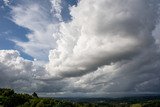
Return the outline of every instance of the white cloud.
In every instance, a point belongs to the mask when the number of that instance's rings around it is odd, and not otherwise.
[[[152,36],[152,32],[155,32],[156,22],[158,17],[158,13],[157,15],[159,1],[134,0],[118,0],[114,1],[108,0],[103,0],[99,1],[95,0],[81,0],[77,7],[72,7],[71,9],[72,21],[68,23],[61,23],[60,28],[59,35],[60,39],[57,42],[57,48],[50,51],[49,60],[50,61],[46,68],[49,73],[54,77],[66,78],[69,84],[65,89],[66,89],[65,93],[76,93],[77,95],[85,93],[91,95],[107,95],[103,93],[106,93],[127,94],[131,93],[156,92],[160,89],[159,82],[159,66],[160,62],[159,57],[159,53],[157,50],[157,45],[155,41],[159,40]],[[158,81],[153,84],[156,80]]]
[[[7,7],[10,2],[10,0],[3,0],[4,3]]]
[[[50,1],[34,1],[28,0],[30,1],[22,1],[22,3],[16,5],[11,7],[12,11],[12,20],[18,25],[29,29],[32,32],[26,35],[28,37],[29,41],[27,42],[23,42],[15,40],[12,41],[16,42],[16,45],[21,47],[25,53],[26,53],[37,59],[42,60],[47,60],[48,58],[48,56],[49,50],[55,48],[55,41],[53,35],[56,31],[58,29],[57,22],[59,19],[51,14],[55,13],[53,14],[59,14],[57,8],[55,12],[51,12],[51,8],[53,10],[52,4],[50,4]],[[58,7],[59,6],[55,7],[58,8]]]
[[[0,72],[1,76],[0,77],[0,86],[3,87],[9,87],[13,88],[17,90],[24,91],[28,91],[38,88],[34,86],[39,83],[36,82],[36,78],[40,77],[38,76],[46,75],[46,74],[43,67],[39,67],[32,62],[33,61],[26,60],[21,57],[20,56],[19,52],[15,50],[0,50]],[[28,88],[29,87],[31,88]]]
[[[160,54],[158,50],[159,48],[159,38],[158,34],[159,25],[156,23],[158,19],[158,5],[160,1],[156,0],[117,0],[113,1],[109,0],[81,0],[76,7],[72,7],[70,8],[72,19],[69,23],[62,22],[58,25],[57,21],[61,21],[60,10],[61,1],[51,1],[52,5],[49,9],[43,8],[46,7],[34,2],[28,2],[24,5],[18,5],[12,8],[13,20],[16,24],[27,28],[33,31],[30,35],[28,33],[29,41],[25,43],[17,41],[16,43],[23,48],[25,52],[39,59],[43,59],[48,54],[42,54],[41,49],[47,50],[45,52],[51,49],[49,56],[49,62],[46,66],[46,68],[37,66],[37,61],[27,61],[20,57],[18,51],[0,51],[0,71],[6,78],[1,77],[4,81],[0,82],[1,86],[10,85],[15,88],[14,86],[22,86],[21,90],[27,90],[26,87],[30,86],[32,90],[36,90],[43,93],[58,96],[99,96],[101,97],[110,94],[124,94],[152,92],[159,92],[160,88],[159,84],[160,82],[160,71],[159,73],[160,65]],[[55,24],[48,18],[53,16],[57,17]],[[50,9],[56,12],[55,15],[46,14]],[[54,38],[49,34],[52,34],[58,40],[54,44]],[[18,84],[20,85],[13,85]]]
[[[54,13],[52,14],[60,20],[58,21],[62,21],[61,10],[62,6],[61,8],[61,0],[50,0],[51,4],[52,2],[52,7],[51,11]]]
[[[19,92],[29,92],[31,93],[35,91],[37,92],[41,92],[45,93],[50,92],[54,93],[64,91],[65,86],[69,83],[64,79],[64,80],[53,78],[54,79],[49,79],[51,78],[47,72],[46,73],[44,65],[36,65],[39,64],[34,61],[31,61],[23,59],[20,55],[18,51],[14,50],[0,50],[0,87],[7,88],[12,88]]]
[[[50,53],[49,59],[50,61],[47,67],[47,71],[48,69],[52,75],[71,76],[81,75],[90,72],[95,71],[98,67],[109,64],[113,62],[113,63],[117,61],[130,58],[147,48],[152,44],[154,40],[151,34],[152,30],[154,29],[156,17],[156,13],[155,8],[149,6],[153,2],[140,0],[131,1],[133,0],[117,1],[104,0],[100,1],[92,0],[83,0],[79,2],[78,7],[71,7],[71,13],[73,20],[69,23],[61,23],[60,32],[59,36],[61,37],[57,42],[58,48],[54,49]]]

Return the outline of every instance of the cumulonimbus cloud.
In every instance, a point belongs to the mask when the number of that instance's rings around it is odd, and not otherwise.
[[[125,92],[127,93],[131,92],[135,93],[142,92],[159,92],[159,76],[160,74],[158,69],[160,63],[159,59],[158,36],[158,27],[159,13],[158,15],[159,8],[158,4],[160,3],[159,1],[147,0],[118,0],[114,1],[108,0],[81,0],[77,6],[70,9],[71,13],[72,19],[69,23],[61,23],[60,27],[59,36],[59,40],[57,40],[57,48],[50,51],[49,59],[49,63],[46,68],[49,73],[54,77],[69,78],[68,80],[70,84],[65,88],[72,92],[89,93],[93,94],[98,93],[102,95],[107,92],[111,93],[114,92],[121,93]]]
[[[81,0],[77,7],[72,7],[71,9],[72,21],[68,23],[61,23],[60,28],[59,34],[60,38],[57,42],[58,47],[50,52],[49,59],[50,61],[46,69],[53,75],[69,76],[79,76],[96,70],[100,67],[104,65],[108,65],[115,62],[122,60],[128,59],[133,57],[150,46],[150,45],[154,44],[154,39],[152,35],[152,31],[154,30],[157,18],[157,11],[158,7],[156,2],[151,1],[139,0],[131,1],[133,0],[120,0],[116,1],[104,0],[99,1],[93,0]]]

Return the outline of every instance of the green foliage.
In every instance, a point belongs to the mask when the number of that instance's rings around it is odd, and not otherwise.
[[[131,107],[142,107],[142,105],[140,104],[132,104]]]
[[[111,101],[97,102],[93,103],[81,102],[82,103],[75,102],[71,102],[63,100],[58,100],[50,98],[38,98],[38,96],[35,92],[31,95],[25,94],[20,94],[14,93],[14,90],[10,89],[0,89],[0,107],[160,107],[160,98],[156,100],[149,100],[147,97],[147,100],[142,100],[144,99],[139,100],[135,98],[135,100],[128,98],[127,100],[123,99],[120,99]]]
[[[33,97],[38,98],[38,96],[36,92],[35,91],[32,95]]]
[[[41,101],[37,103],[36,107],[45,107],[44,102],[43,104],[43,100],[41,100]]]
[[[22,106],[21,104],[21,107],[30,107],[30,103],[29,102],[25,102]]]
[[[30,100],[30,107],[36,107],[36,106],[40,101],[41,100],[37,98],[33,98],[35,99]]]
[[[4,89],[0,89],[0,95],[8,97],[14,94],[14,90],[5,88]]]
[[[143,107],[160,107],[160,100],[157,100],[153,101],[149,101],[143,104]]]

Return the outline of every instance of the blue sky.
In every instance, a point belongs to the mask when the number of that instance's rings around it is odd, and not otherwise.
[[[34,57],[28,54],[21,49],[22,48],[18,46],[12,41],[13,39],[16,40],[24,42],[28,42],[29,41],[27,35],[28,34],[32,32],[31,29],[29,29],[25,27],[19,25],[14,22],[13,23],[12,17],[12,13],[11,15],[12,8],[10,7],[23,3],[23,1],[15,0],[7,0],[9,1],[7,5],[5,3],[3,0],[0,0],[0,49],[3,50],[14,49],[18,50],[21,54],[22,57],[26,59],[33,60],[34,58]],[[63,21],[67,22],[70,21],[71,17],[69,13],[69,11],[68,7],[71,6],[76,5],[78,1],[76,0],[63,0],[61,4],[62,8],[61,14],[62,16]],[[42,60],[49,60],[46,58]]]
[[[28,29],[22,27],[17,25],[9,19],[11,18],[10,13],[10,8],[4,4],[6,3],[2,2],[4,1],[2,0],[0,2],[0,8],[1,6],[0,11],[0,48],[1,50],[5,49],[3,50],[12,49],[17,49],[14,42],[13,42],[9,39],[14,39],[12,38],[26,42],[28,40],[25,35],[30,32]],[[24,53],[20,50],[21,54],[24,58],[31,59],[33,58],[28,55]]]

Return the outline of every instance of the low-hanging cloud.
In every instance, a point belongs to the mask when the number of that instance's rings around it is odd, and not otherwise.
[[[26,60],[21,57],[18,51],[14,50],[0,50],[0,88],[2,87],[9,88],[7,87],[12,88],[19,92],[28,92],[30,93],[35,91],[41,93],[45,93],[50,92],[54,93],[64,91],[65,86],[69,83],[67,81],[62,79],[63,80],[57,79],[59,80],[53,79],[49,80],[49,74],[45,71],[45,67],[38,64],[37,62],[33,61]]]
[[[34,78],[34,72],[37,72],[35,71],[34,71],[34,67],[33,62],[26,60],[25,61],[22,57],[21,59],[19,52],[14,50],[0,50],[0,74],[1,72],[0,81],[0,86],[3,87],[10,87],[18,89],[20,88],[21,89],[27,90],[27,87],[30,86],[31,86],[33,78]]]

